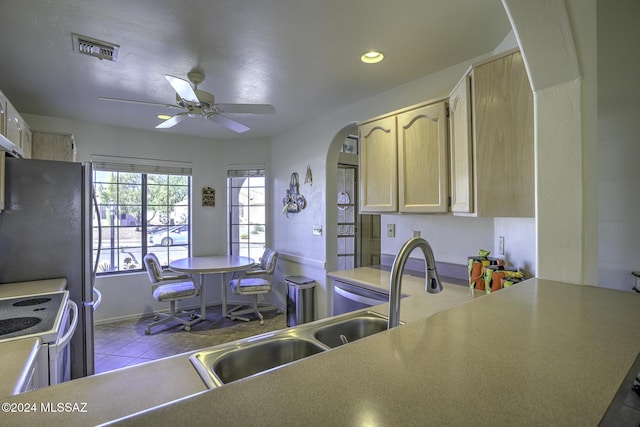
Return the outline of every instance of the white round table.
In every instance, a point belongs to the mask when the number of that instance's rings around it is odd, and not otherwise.
[[[255,265],[255,261],[251,258],[239,256],[225,255],[219,256],[205,256],[189,257],[180,259],[170,262],[169,269],[176,272],[192,274],[199,274],[200,280],[201,314],[202,318],[206,319],[205,283],[204,278],[205,274],[223,274],[222,287],[222,312],[223,316],[227,316],[227,273],[247,270]]]

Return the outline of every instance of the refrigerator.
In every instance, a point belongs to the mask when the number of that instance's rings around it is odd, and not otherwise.
[[[94,294],[93,286],[95,277],[92,261],[92,231],[93,193],[91,165],[71,162],[23,159],[7,157],[5,174],[5,210],[0,213],[0,284],[63,277],[67,279],[67,288],[71,298],[79,307],[79,316],[77,329],[71,341],[71,378],[77,378],[94,374],[94,341],[93,330]]]

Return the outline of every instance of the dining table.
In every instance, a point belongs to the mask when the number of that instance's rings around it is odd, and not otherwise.
[[[228,281],[227,274],[237,272],[246,271],[255,265],[255,261],[251,258],[242,256],[228,255],[211,255],[209,256],[196,256],[179,259],[169,262],[169,269],[176,272],[185,273],[192,275],[199,274],[199,279],[201,303],[201,317],[206,320],[205,274],[222,274],[222,315],[227,318],[227,285]]]

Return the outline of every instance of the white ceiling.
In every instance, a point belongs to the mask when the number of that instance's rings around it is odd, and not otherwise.
[[[237,135],[214,122],[188,119],[173,128],[158,131],[220,139],[269,137],[298,124],[446,67],[492,51],[511,30],[501,0],[128,0],[0,0],[0,88],[21,113],[59,117],[152,130],[161,121],[154,116],[159,113],[174,114],[169,108],[101,101],[98,97],[124,98],[173,104],[175,93],[163,76],[168,74],[184,78],[193,67],[203,70],[207,78],[198,88],[213,93],[218,103],[270,103],[278,110],[275,116],[231,116],[236,120],[250,127],[250,131]],[[117,63],[78,54],[72,49],[72,32],[120,45]],[[359,60],[360,55],[370,49],[377,49],[385,53],[385,61],[375,65],[364,65]]]

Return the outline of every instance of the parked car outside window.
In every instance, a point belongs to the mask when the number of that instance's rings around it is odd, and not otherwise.
[[[181,245],[188,244],[189,240],[189,225],[178,225],[180,226],[158,227],[148,232],[149,244],[151,246],[162,246]]]

